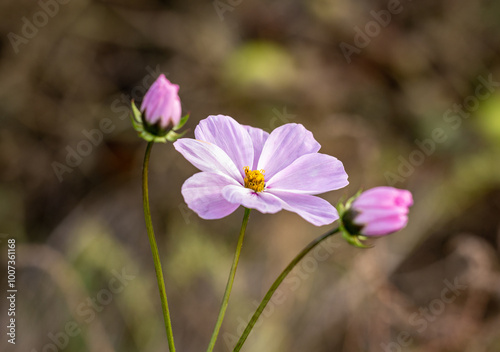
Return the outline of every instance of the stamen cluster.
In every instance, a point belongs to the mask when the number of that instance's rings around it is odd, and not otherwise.
[[[244,167],[245,174],[244,183],[245,187],[253,190],[256,192],[261,192],[264,190],[265,186],[265,170],[250,170],[248,166]]]

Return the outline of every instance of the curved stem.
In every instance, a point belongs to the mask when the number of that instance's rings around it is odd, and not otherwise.
[[[228,280],[219,313],[215,327],[208,347],[207,352],[212,352],[214,348],[219,332],[221,326],[224,318],[233,284],[236,271],[238,264],[242,246],[246,228],[248,221],[250,213],[250,209],[245,208],[245,212],[241,228],[236,250],[233,261]]]
[[[233,350],[233,352],[239,351],[245,342],[247,338],[260,316],[275,292],[282,282],[290,272],[298,263],[302,259],[315,247],[324,240],[338,232],[339,232],[339,228],[337,227],[322,235],[317,238],[311,242],[294,258],[273,283],[261,302],[256,311],[252,317]]]
[[[173,335],[170,317],[166,292],[158,249],[155,238],[154,233],[149,204],[148,185],[148,171],[149,159],[153,143],[154,142],[149,142],[146,149],[143,166],[143,177],[142,181],[143,199],[143,203],[146,226],[153,257],[155,269],[161,301],[169,349],[170,352],[175,352],[175,349]]]

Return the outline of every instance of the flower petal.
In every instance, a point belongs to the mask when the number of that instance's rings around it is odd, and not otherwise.
[[[400,230],[406,226],[408,221],[408,216],[404,214],[398,214],[392,216],[372,221],[368,223],[362,228],[361,233],[367,236],[381,236],[389,234]]]
[[[226,176],[220,174],[207,172],[201,172],[194,175],[184,182],[181,192],[188,207],[198,214],[202,219],[220,219],[234,212],[239,206],[239,204],[234,204],[227,201],[222,195],[222,189],[228,185],[233,184],[237,184],[235,180]]]
[[[301,156],[288,166],[274,175],[265,185],[270,190],[287,190],[296,193],[317,194],[345,187],[349,183],[347,180],[348,176],[345,171],[342,163],[334,157],[325,154],[314,153]]]
[[[166,98],[159,92],[152,92],[150,100],[144,108],[140,107],[144,112],[146,120],[149,124],[153,125],[159,121],[161,117],[161,110],[163,105]]]
[[[209,172],[222,173],[232,178],[238,182],[243,184],[243,179],[234,163],[226,153],[220,148],[214,144],[188,138],[183,138],[178,140],[173,144],[176,150],[180,152],[187,160],[200,170]]]
[[[271,178],[277,173],[289,165],[298,158],[303,155],[317,152],[321,146],[314,138],[311,132],[307,130],[302,124],[289,123],[279,127],[272,131],[269,137],[265,143],[259,160],[257,169],[264,169],[267,179]]]
[[[253,163],[254,157],[254,149],[251,137],[245,128],[229,116],[221,115],[213,115],[201,121],[195,130],[195,135],[196,139],[214,144],[221,148],[233,161],[243,179],[245,175],[243,168],[246,166],[250,167]]]
[[[282,203],[279,198],[271,194],[264,192],[257,193],[250,189],[237,185],[230,185],[225,187],[222,191],[224,198],[228,201],[235,204],[242,205],[247,208],[255,209],[262,213],[276,213],[282,209]]]
[[[251,137],[254,149],[254,161],[252,167],[251,165],[252,170],[257,170],[258,162],[262,152],[265,143],[269,136],[269,133],[261,129],[248,126],[244,125],[243,127],[245,128]]]
[[[364,211],[361,211],[355,216],[354,221],[355,223],[360,225],[367,224],[371,222],[382,220],[386,218],[390,218],[394,216],[405,215],[409,214],[409,209],[405,207],[398,207],[396,208],[388,208],[368,209]]]
[[[178,108],[180,116],[180,102],[178,94],[179,86],[170,82],[162,73],[155,81],[145,95],[140,109],[144,114],[145,119],[149,124],[153,125],[160,121],[160,127],[165,128],[169,125],[170,121],[175,120],[173,113],[174,110]],[[175,106],[177,100],[179,106]]]
[[[283,191],[272,191],[268,192],[273,194],[282,200],[283,204],[283,209],[296,213],[306,220],[314,225],[319,226],[330,224],[339,218],[337,210],[330,203],[323,199],[315,196],[304,194],[295,193]]]
[[[170,111],[168,115],[162,116],[161,123],[161,127],[165,129],[172,121],[172,127],[176,126],[179,122],[180,121],[182,112],[181,107],[181,103],[179,98],[175,97],[171,104],[170,109]]]
[[[376,187],[363,192],[353,203],[353,207],[361,210],[371,208],[377,208],[388,207],[392,208],[397,207],[410,207],[413,203],[412,194],[408,190],[404,190],[391,187]]]

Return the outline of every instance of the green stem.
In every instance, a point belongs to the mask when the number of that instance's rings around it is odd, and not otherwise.
[[[237,344],[233,350],[233,352],[238,352],[242,347],[251,331],[265,308],[275,292],[285,278],[300,261],[302,259],[315,247],[324,240],[328,238],[338,232],[339,228],[337,227],[322,235],[317,238],[308,244],[289,264],[282,272],[274,282],[264,297],[262,301],[255,312],[241,336]]]
[[[208,347],[207,352],[212,352],[214,348],[219,332],[221,326],[224,318],[233,284],[236,271],[238,264],[241,251],[246,228],[248,221],[250,213],[250,209],[245,208],[244,217],[242,223],[239,237],[236,250],[233,261],[228,280],[219,313],[215,327]]]
[[[169,311],[165,286],[158,249],[155,238],[149,205],[148,184],[148,171],[149,159],[153,143],[154,142],[149,142],[146,149],[143,166],[143,177],[142,181],[143,193],[143,203],[146,226],[153,257],[158,286],[161,300],[164,319],[169,349],[170,352],[175,352],[174,340],[173,335]]]

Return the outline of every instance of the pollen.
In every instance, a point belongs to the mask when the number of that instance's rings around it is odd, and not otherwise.
[[[248,166],[247,165],[244,169],[245,173],[244,184],[246,188],[250,188],[256,192],[260,192],[264,190],[265,186],[265,174],[264,176],[265,171],[263,170],[250,170]]]

